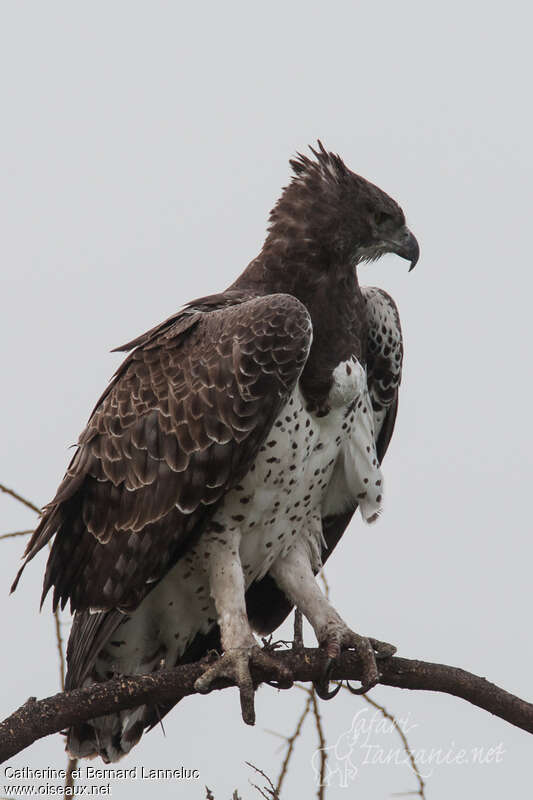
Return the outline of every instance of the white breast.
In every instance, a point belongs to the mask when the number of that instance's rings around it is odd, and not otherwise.
[[[298,386],[276,420],[252,467],[239,486],[230,492],[215,517],[216,522],[231,530],[241,529],[240,554],[247,585],[265,574],[278,556],[289,552],[295,539],[301,537],[307,542],[311,562],[316,569],[320,566],[323,541],[321,522],[323,516],[352,508],[358,503],[367,522],[376,519],[380,509],[382,486],[373,433],[373,421],[364,368],[353,358],[339,364],[333,374],[333,385],[328,398],[330,410],[326,416],[318,417],[307,411],[301,391]]]

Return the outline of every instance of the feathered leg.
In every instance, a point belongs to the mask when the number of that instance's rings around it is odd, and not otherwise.
[[[224,653],[215,664],[207,668],[203,675],[195,683],[196,690],[202,693],[208,693],[217,679],[228,679],[235,682],[239,689],[243,721],[252,726],[255,722],[254,695],[255,690],[250,673],[250,664],[260,665],[272,671],[280,683],[287,686],[292,682],[289,672],[273,658],[260,649],[254,637],[246,614],[244,577],[239,555],[240,531],[204,535],[201,546],[205,549],[205,559],[211,594],[215,602],[221,634],[221,640]]]
[[[312,625],[319,644],[326,656],[324,679],[316,685],[319,695],[328,698],[327,685],[327,678],[332,659],[338,657],[342,649],[354,648],[360,657],[363,665],[362,687],[357,693],[366,692],[378,683],[379,677],[376,659],[392,656],[397,649],[392,645],[359,635],[349,628],[321,591],[316,581],[310,562],[308,550],[304,542],[300,540],[290,551],[285,558],[279,558],[270,569],[270,573],[280,588],[300,610]]]

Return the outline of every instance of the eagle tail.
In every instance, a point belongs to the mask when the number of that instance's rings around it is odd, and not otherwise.
[[[146,706],[141,706],[135,709],[122,711],[115,714],[103,716],[76,725],[69,729],[66,748],[71,758],[92,758],[99,755],[105,763],[116,762],[129,752],[139,741],[146,727],[150,727],[156,709],[150,709]]]

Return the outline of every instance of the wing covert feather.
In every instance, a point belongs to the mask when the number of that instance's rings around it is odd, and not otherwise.
[[[280,294],[254,298],[232,306],[196,313],[194,321],[166,323],[144,337],[119,369],[110,386],[102,396],[79,439],[79,446],[54,499],[47,507],[26,551],[26,563],[56,533],[45,576],[43,596],[54,586],[54,606],[70,601],[72,610],[94,608],[132,610],[181,555],[194,534],[198,536],[226,491],[239,481],[251,465],[278,412],[290,394],[304,366],[311,342],[311,322],[306,308],[292,296]]]

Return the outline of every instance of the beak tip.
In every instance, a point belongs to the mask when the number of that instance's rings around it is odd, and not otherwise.
[[[420,251],[418,242],[412,233],[409,230],[409,237],[408,256],[410,263],[409,272],[411,272],[419,261]]]

